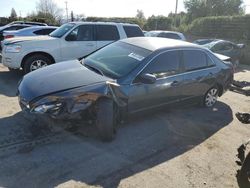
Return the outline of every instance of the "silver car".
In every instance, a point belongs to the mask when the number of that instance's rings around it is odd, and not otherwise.
[[[148,37],[158,37],[167,38],[179,40],[186,41],[186,38],[183,33],[172,31],[167,31],[157,30],[153,30],[155,31],[150,31],[145,33],[145,36]]]
[[[3,33],[4,39],[16,37],[23,36],[31,36],[44,35],[48,35],[53,31],[59,27],[51,26],[33,26],[31,27],[30,27],[22,29],[15,31],[4,31]]]

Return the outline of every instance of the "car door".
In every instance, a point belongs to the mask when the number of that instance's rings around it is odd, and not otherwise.
[[[130,113],[152,108],[179,101],[181,98],[181,90],[182,85],[183,77],[180,73],[180,51],[168,51],[156,56],[145,68],[136,78],[130,88],[129,93],[128,109]],[[146,74],[155,75],[156,79],[155,83],[149,84],[142,83],[139,78]]]
[[[97,24],[96,27],[96,35],[97,45],[97,49],[102,48],[104,46],[120,39],[119,33],[117,27],[114,25],[103,25]]]
[[[183,91],[183,100],[188,99],[196,98],[204,95],[210,87],[211,88],[216,82],[216,65],[208,55],[204,51],[200,50],[183,50],[183,56],[184,71],[183,76],[184,74],[183,88],[182,93]]]
[[[94,38],[94,25],[89,25],[85,24],[87,25],[81,25],[72,30],[65,38],[61,40],[61,54],[62,60],[66,60],[75,59],[85,56],[96,50],[96,42]]]

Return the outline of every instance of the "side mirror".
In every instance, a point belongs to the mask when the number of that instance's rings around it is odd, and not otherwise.
[[[138,81],[142,82],[140,83],[148,84],[152,84],[156,82],[156,76],[152,74],[146,73],[148,74],[143,74],[139,76]]]
[[[76,35],[74,35],[70,34],[66,36],[65,40],[68,41],[76,41],[77,37],[76,39]]]

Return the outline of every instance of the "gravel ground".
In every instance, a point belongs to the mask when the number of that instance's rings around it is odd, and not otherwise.
[[[239,94],[228,91],[219,101],[213,109],[205,109],[194,106],[173,108],[145,114],[132,118],[120,127],[116,140],[111,143],[103,143],[98,140],[94,126],[85,122],[74,122],[74,127],[69,128],[69,122],[57,122],[53,130],[50,126],[37,126],[37,119],[24,116],[20,111],[16,96],[16,86],[21,77],[21,73],[11,73],[0,64],[0,187],[94,187],[161,187],[198,187],[219,187],[238,187],[235,175],[238,167],[235,163],[236,157],[236,150],[239,145],[250,138],[250,125],[243,125],[236,119],[234,114],[239,111],[250,112],[250,98]],[[250,81],[250,67],[245,66],[240,68],[234,77],[238,80]]]

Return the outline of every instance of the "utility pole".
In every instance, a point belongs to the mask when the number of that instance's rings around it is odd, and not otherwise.
[[[175,26],[177,26],[177,16],[178,4],[178,0],[176,0],[175,14]]]
[[[66,7],[66,11],[67,21],[68,23],[68,5],[67,7],[68,3],[69,2],[65,1]]]

